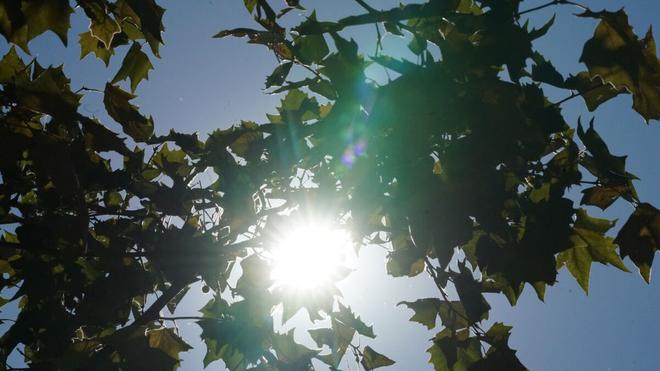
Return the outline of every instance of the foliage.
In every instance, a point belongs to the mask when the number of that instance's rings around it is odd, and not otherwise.
[[[395,362],[372,348],[353,345],[357,336],[375,337],[373,329],[337,298],[335,290],[319,291],[313,299],[294,297],[271,287],[268,261],[255,251],[267,250],[270,233],[299,210],[322,210],[327,218],[340,222],[362,243],[389,242],[387,269],[392,276],[412,276],[426,272],[438,287],[438,296],[405,303],[414,313],[411,319],[433,329],[438,318],[442,324],[428,351],[435,370],[525,369],[507,343],[511,328],[498,322],[486,331],[480,325],[490,309],[483,293],[503,293],[513,305],[529,283],[541,299],[564,264],[587,292],[592,261],[627,270],[621,259],[629,255],[647,282],[660,238],[660,211],[637,197],[624,157],[613,155],[591,122],[586,130],[578,123],[576,135],[585,148],[580,150],[573,130],[561,115],[561,103],[580,95],[590,111],[618,94],[633,94],[633,108],[648,121],[660,118],[660,67],[651,30],[641,39],[633,33],[624,12],[584,10],[579,16],[599,19],[593,38],[586,41],[581,59],[588,68],[565,78],[531,44],[552,28],[554,18],[537,30],[520,23],[521,16],[545,7],[576,4],[558,0],[525,11],[518,0],[434,0],[379,11],[358,0],[365,12],[328,23],[314,14],[292,29],[280,24],[287,14],[301,8],[297,1],[287,1],[284,9],[273,9],[266,0],[244,0],[259,29],[241,28],[218,32],[217,37],[247,37],[249,42],[267,46],[281,62],[266,80],[266,87],[284,95],[277,115],[269,115],[267,123],[242,122],[239,126],[213,132],[204,142],[192,133],[155,134],[153,121],[130,102],[138,85],[153,67],[148,53],[158,58],[164,10],[153,0],[77,0],[77,4],[90,20],[90,29],[79,36],[81,58],[91,53],[106,64],[127,48],[120,70],[102,92],[107,114],[121,126],[126,138],[80,112],[81,91],[73,91],[61,67],[42,67],[35,59],[25,64],[13,45],[0,62],[0,149],[0,223],[4,228],[0,244],[2,303],[18,302],[19,313],[0,339],[2,360],[21,347],[27,365],[36,369],[175,369],[188,346],[160,313],[166,306],[172,313],[193,282],[215,293],[196,320],[207,348],[204,365],[220,359],[231,370],[306,370],[315,358],[336,370],[349,348],[367,371]],[[30,40],[50,30],[66,44],[72,7],[68,1],[10,0],[0,2],[0,34],[28,54]],[[385,56],[380,48],[369,58],[358,53],[358,44],[341,36],[345,28],[374,24],[392,34],[408,36],[416,62]],[[287,319],[304,307],[312,319],[328,318],[331,327],[309,330],[318,350],[295,343],[292,333],[275,333],[271,313],[281,303]],[[582,187],[582,204],[606,209],[621,197],[636,209],[615,238],[606,235],[615,223],[591,216],[565,196],[569,187]],[[374,62],[398,77],[381,85],[365,79],[365,68]],[[550,102],[542,89],[546,83],[571,93],[561,102]],[[232,288],[227,279],[237,263],[243,273]],[[198,179],[211,169],[219,179],[204,185]],[[129,78],[132,94],[115,84]],[[447,289],[456,288],[459,300],[449,300]],[[581,181],[585,173],[593,174],[595,182]],[[307,182],[296,181],[302,172]]]

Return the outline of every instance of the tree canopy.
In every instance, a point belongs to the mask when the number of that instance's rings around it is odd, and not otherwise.
[[[163,8],[154,0],[6,0],[0,2],[0,33],[12,46],[0,61],[0,226],[0,305],[18,301],[18,313],[0,339],[0,368],[11,369],[6,358],[19,350],[29,368],[40,370],[177,369],[181,353],[190,349],[162,311],[173,311],[194,282],[214,295],[195,320],[207,349],[204,365],[221,359],[229,370],[310,370],[318,360],[336,371],[349,350],[366,371],[394,364],[394,360],[372,348],[357,346],[355,339],[374,336],[374,330],[342,300],[332,285],[302,296],[273,285],[267,253],[279,228],[310,212],[350,232],[356,245],[381,244],[388,248],[387,272],[394,277],[426,274],[438,288],[437,296],[399,303],[414,312],[410,320],[433,329],[438,318],[443,326],[428,344],[429,362],[437,370],[525,370],[508,343],[511,327],[497,321],[489,328],[481,327],[491,308],[483,294],[500,292],[514,305],[528,284],[541,300],[564,266],[586,292],[594,261],[626,271],[623,259],[628,256],[648,283],[655,252],[660,246],[660,211],[637,196],[625,156],[611,153],[593,121],[567,124],[561,110],[563,102],[581,98],[589,111],[620,94],[632,94],[633,108],[647,123],[660,119],[660,67],[652,31],[636,36],[624,11],[595,11],[572,1],[556,0],[527,8],[521,0],[430,0],[381,10],[357,0],[364,12],[330,22],[314,12],[301,23],[292,25],[290,15],[303,7],[298,0],[287,0],[278,8],[266,0],[243,0],[255,24],[217,32],[216,38],[239,37],[270,49],[280,63],[264,81],[268,92],[283,95],[278,111],[263,123],[249,122],[212,132],[205,140],[189,133],[155,134],[154,121],[131,102],[139,84],[146,80],[163,42]],[[81,58],[91,54],[107,65],[112,58],[123,58],[116,76],[99,91],[84,87],[74,91],[62,67],[42,66],[37,59],[23,60],[31,40],[50,30],[67,46],[71,14],[77,10],[89,18],[89,30],[77,36]],[[585,40],[580,60],[587,68],[564,77],[532,44],[553,26],[554,17],[538,29],[520,21],[525,15],[550,6],[571,6],[579,9],[575,22],[588,18],[599,21],[592,38]],[[311,319],[328,319],[329,327],[310,330],[316,349],[295,342],[292,332],[280,333],[273,327],[272,310],[282,304],[285,321],[304,307]],[[621,198],[635,207],[615,237],[609,234],[615,222],[589,214],[583,205],[606,209]],[[346,28],[375,25],[379,39],[373,56],[360,54],[357,42],[342,35]],[[83,95],[101,93],[106,112],[124,131],[116,134],[100,119],[81,113]],[[408,37],[415,62],[384,54],[379,37],[386,33]],[[365,69],[374,63],[389,71],[387,83],[368,80]],[[554,102],[546,97],[546,86],[565,91],[567,98]],[[568,197],[569,190],[581,190],[579,205]],[[214,182],[202,183],[202,174],[214,174]],[[240,277],[234,284],[229,277],[240,268]]]

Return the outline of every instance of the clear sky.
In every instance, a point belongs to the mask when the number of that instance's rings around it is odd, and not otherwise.
[[[539,302],[532,290],[526,290],[516,307],[511,307],[503,296],[488,296],[492,306],[491,319],[514,326],[511,344],[525,365],[534,370],[660,370],[660,353],[658,337],[660,333],[660,277],[656,276],[650,285],[645,284],[630,261],[625,260],[633,273],[625,273],[595,263],[592,269],[590,293],[587,297],[570,275],[563,271],[557,284],[546,291],[546,303]],[[210,36],[222,29],[252,25],[240,0],[205,0],[187,1],[161,0],[166,10],[164,22],[166,28],[161,60],[154,61],[155,69],[137,91],[142,112],[154,116],[157,131],[166,132],[171,128],[185,132],[197,131],[203,135],[217,128],[224,128],[243,119],[263,121],[267,112],[273,112],[279,97],[262,94],[264,79],[274,68],[276,61],[263,47],[248,44],[242,39],[213,40]],[[425,351],[434,332],[407,320],[412,313],[404,307],[395,307],[396,302],[438,295],[430,279],[423,275],[411,279],[387,277],[384,264],[385,255],[381,249],[372,246],[362,249],[358,270],[340,285],[347,303],[368,322],[373,322],[378,339],[366,343],[397,361],[394,370],[430,370]],[[604,104],[595,113],[597,129],[607,142],[613,154],[628,154],[628,170],[641,178],[636,186],[641,199],[660,207],[660,124],[653,121],[649,127],[632,109],[630,96],[623,96]],[[572,7],[554,8],[535,13],[531,23],[539,24],[557,13],[555,27],[536,46],[564,74],[584,70],[578,64],[582,43],[591,37],[596,22],[588,19],[575,19],[571,14],[578,11]],[[48,35],[31,42],[30,47],[42,63],[65,64],[65,71],[73,80],[73,89],[83,86],[100,89],[117,71],[121,58],[115,58],[109,69],[91,56],[80,62],[77,44],[65,49],[54,36]],[[594,9],[606,8],[612,10],[625,6],[637,34],[644,34],[650,25],[660,30],[660,0],[582,0]],[[352,0],[302,1],[308,9],[316,8],[319,19],[331,19],[360,10]],[[184,354],[184,370],[200,370],[205,349],[199,340],[196,325],[183,323],[178,324],[187,341],[197,349]],[[588,120],[592,115],[584,110],[582,102],[576,99],[563,106],[568,123],[576,124],[579,114]],[[366,53],[373,53],[375,43],[373,28],[350,31]],[[632,209],[626,202],[619,201],[607,212],[606,217],[619,219],[616,230],[622,226]],[[100,98],[86,98],[83,108],[87,114],[99,116],[108,124]],[[75,16],[69,38],[72,45],[87,25],[80,16]],[[206,299],[196,296],[184,299],[183,310],[194,311],[203,305]],[[389,35],[385,45],[392,51],[403,53],[402,42]],[[377,8],[395,5],[396,1],[372,0],[372,5]],[[524,10],[546,1],[528,0],[521,5]],[[222,369],[222,362],[215,362],[208,369]],[[6,52],[7,44],[0,42],[0,52]],[[550,96],[556,100],[562,98],[549,91]]]

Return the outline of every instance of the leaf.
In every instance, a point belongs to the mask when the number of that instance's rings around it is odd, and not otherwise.
[[[129,78],[132,92],[135,92],[137,86],[142,80],[147,79],[149,70],[153,69],[153,66],[145,53],[141,51],[140,43],[134,42],[130,48],[123,61],[121,67],[115,76],[112,81],[113,84],[124,79]]]
[[[254,9],[258,2],[258,0],[243,0],[244,2],[244,4],[249,13],[252,13]]]
[[[434,336],[433,340],[433,344],[427,351],[431,356],[430,361],[436,370],[446,371],[451,370],[468,370],[470,366],[481,359],[481,342],[475,338],[470,338],[469,330],[465,329],[457,332],[446,328]]]
[[[205,367],[215,360],[222,359],[229,370],[245,370],[248,364],[255,363],[266,353],[273,334],[273,322],[270,313],[271,306],[266,297],[263,297],[264,290],[258,289],[254,293],[262,297],[243,296],[247,299],[228,306],[223,300],[218,297],[207,305],[202,312],[213,314],[213,318],[202,320],[196,323],[202,328],[201,338],[206,343],[207,351],[203,361]],[[255,259],[250,263],[244,265],[245,259],[240,264],[248,270],[264,266]],[[242,297],[248,285],[254,284],[254,282],[249,283],[244,281],[241,293]],[[240,281],[246,277],[245,269]],[[265,276],[267,272],[256,272]]]
[[[85,144],[87,147],[99,152],[110,151],[114,151],[125,156],[132,156],[133,152],[128,149],[125,144],[123,139],[119,138],[118,135],[108,129],[95,119],[81,118],[80,121],[85,132],[84,136]]]
[[[164,14],[165,10],[161,7],[153,0],[125,0],[126,2],[139,18],[139,22],[140,28],[146,39],[149,43],[153,51],[157,56],[157,44],[163,42],[161,34],[164,28],[162,22],[162,18]]]
[[[566,265],[569,271],[575,278],[587,294],[588,294],[590,270],[592,262],[599,262],[603,264],[610,264],[628,273],[628,271],[623,262],[616,252],[616,248],[611,237],[604,236],[606,232],[613,227],[615,223],[608,220],[590,217],[584,209],[578,209],[576,212],[576,220],[573,227],[573,232],[570,237],[571,248],[560,253],[557,258],[557,266],[560,267]]]
[[[333,100],[337,99],[337,94],[335,90],[331,84],[327,80],[319,79],[310,83],[308,87],[313,92],[321,95],[329,100]],[[320,117],[323,117],[322,112]]]
[[[339,302],[339,311],[332,314],[334,318],[338,320],[344,324],[356,330],[360,334],[367,337],[372,338],[376,337],[373,331],[373,326],[368,326],[357,316],[351,311],[350,307],[345,306]]]
[[[579,16],[601,19],[592,37],[584,46],[580,61],[585,63],[592,77],[599,76],[605,81],[613,84],[618,88],[627,88],[633,95],[633,108],[644,117],[647,122],[651,119],[660,119],[660,62],[656,55],[656,48],[651,28],[643,39],[639,39],[628,22],[628,18],[623,9],[616,12],[597,12],[587,11]]]
[[[660,211],[648,203],[642,203],[637,206],[634,212],[619,232],[614,242],[619,245],[621,258],[629,256],[639,269],[640,273],[648,284],[651,277],[651,268],[655,253],[660,247]]]
[[[597,186],[591,187],[582,191],[583,195],[580,204],[596,206],[604,210],[608,208],[613,203],[622,195],[628,191],[628,187],[624,185],[615,185],[611,186]]]
[[[153,135],[154,129],[154,124],[151,118],[146,118],[139,112],[137,107],[128,102],[136,97],[107,82],[105,89],[103,101],[108,114],[121,125],[125,133],[132,137],[134,140],[143,142],[149,139]]]
[[[250,43],[269,45],[273,43],[277,43],[277,45],[285,45],[285,44],[278,42],[282,39],[279,34],[269,31],[262,31],[249,28],[236,28],[234,29],[223,30],[212,36],[215,38],[223,38],[228,36],[239,37],[248,37]],[[282,57],[287,60],[293,57],[288,55]],[[283,46],[278,47],[278,49],[282,49]],[[283,53],[284,50],[278,50]]]
[[[487,317],[487,314],[490,309],[490,306],[484,297],[481,291],[481,286],[473,277],[471,272],[463,265],[460,274],[454,278],[454,284],[465,311],[467,317],[471,323],[476,323]]]
[[[105,0],[82,0],[78,2],[85,12],[85,14],[89,17],[91,22],[88,34],[102,43],[102,48],[109,52],[111,49],[112,41],[115,35],[121,32],[121,28],[119,24],[108,12]],[[96,53],[98,57],[100,55]]]
[[[388,254],[387,266],[387,271],[391,276],[396,277],[408,276],[411,277],[418,275],[424,270],[425,264],[423,258],[425,254],[423,250],[414,247],[410,247],[393,251]]]
[[[324,362],[333,367],[338,367],[348,347],[352,341],[356,331],[355,329],[333,318],[332,323],[332,328],[324,328],[312,329],[308,331],[313,340],[315,341],[318,347],[322,347],[324,345],[328,345],[332,353],[331,354],[320,359]]]
[[[258,126],[255,122],[249,121],[242,121],[241,126],[239,130],[241,134],[231,143],[230,148],[237,155],[246,158],[251,150],[254,146],[254,144],[259,142],[263,138],[263,134],[258,130]]]
[[[361,365],[367,370],[372,370],[380,367],[384,367],[389,366],[394,364],[395,362],[389,358],[377,352],[367,345],[363,350],[362,354]]]
[[[272,284],[269,274],[269,268],[267,264],[263,259],[256,255],[251,255],[241,261],[240,265],[242,269],[243,273],[238,281],[236,285],[236,291],[244,297],[249,298],[262,295],[261,291]]]
[[[410,51],[416,55],[420,55],[426,50],[427,46],[427,40],[419,35],[418,34],[414,34],[412,40],[409,42],[408,47]]]
[[[178,361],[180,360],[179,353],[187,351],[193,348],[184,341],[176,334],[172,328],[162,328],[160,329],[152,330],[147,332],[149,347],[158,349],[162,351],[172,358]]]
[[[384,22],[384,27],[386,31],[394,35],[400,36],[404,36],[399,27],[396,23],[390,22]]]
[[[320,34],[316,35],[302,36],[295,39],[294,49],[294,53],[301,62],[305,64],[319,63],[330,51],[323,35]]]
[[[15,88],[17,97],[23,109],[31,110],[36,112],[45,113],[57,118],[65,120],[70,120],[76,117],[78,107],[81,96],[75,93],[70,90],[70,80],[65,76],[61,66],[56,68],[51,67],[44,70],[32,81],[17,81]]]
[[[484,371],[497,370],[520,371],[527,371],[527,369],[520,361],[516,355],[516,351],[511,349],[508,345],[503,345],[505,346],[491,347],[487,352],[486,357],[473,364],[468,370],[471,371]]]
[[[462,302],[460,301],[442,301],[438,308],[438,314],[443,325],[446,328],[453,330],[457,330],[467,328],[470,324]],[[487,312],[480,319],[487,319]]]
[[[537,203],[543,201],[543,200],[548,201],[550,197],[550,183],[543,183],[541,187],[535,188],[530,191],[529,197],[532,202]]]
[[[28,37],[28,27],[26,23],[25,17],[21,9],[21,2],[17,1],[2,1],[0,4],[0,32],[8,42],[13,43],[25,51],[29,53],[28,42],[30,39]]]
[[[120,193],[113,191],[106,192],[104,196],[104,203],[106,207],[110,209],[114,209],[118,208],[123,201],[124,201]]]
[[[551,62],[546,60],[539,52],[535,52],[533,56],[534,64],[532,67],[532,78],[537,81],[543,82],[554,86],[563,87],[565,83],[563,76],[558,72]]]
[[[276,351],[279,361],[292,365],[298,365],[302,369],[310,364],[311,358],[317,354],[318,352],[295,342],[293,331],[291,331],[284,334],[276,334],[273,338],[273,349]]]
[[[430,355],[429,363],[433,366],[434,371],[452,371],[447,365],[447,360],[441,347],[434,344],[433,345],[425,351]]]
[[[287,62],[279,65],[266,79],[266,88],[273,86],[281,86],[285,81],[294,62]]]
[[[409,61],[405,59],[397,59],[387,56],[378,55],[378,56],[370,57],[373,61],[383,66],[401,74],[404,74],[412,72],[418,71],[422,68],[420,66]]]
[[[111,56],[114,55],[114,49],[106,49],[101,41],[95,37],[89,31],[79,34],[79,42],[81,50],[80,59],[82,59],[90,53],[94,53],[95,56],[100,59],[108,66],[110,61]]]
[[[563,87],[564,87],[578,91],[585,102],[589,111],[593,111],[603,103],[618,95],[626,92],[625,88],[617,88],[612,84],[603,80],[600,76],[591,77],[588,72],[581,72],[576,75],[568,77]]]
[[[582,200],[584,204],[592,204],[603,208],[614,202],[619,196],[631,202],[638,202],[638,197],[632,182],[636,177],[625,170],[626,156],[615,156],[610,153],[606,144],[595,130],[592,119],[586,132],[578,120],[578,136],[585,145],[592,156],[586,155],[580,157],[580,164],[584,167],[591,173],[598,178],[598,188],[589,190],[585,190],[585,194]]]
[[[22,60],[18,55],[14,46],[11,46],[9,50],[3,57],[0,61],[0,83],[4,84],[8,82],[20,71],[25,70],[25,65]]]
[[[73,12],[69,4],[69,0],[34,0],[22,2],[21,8],[26,20],[27,26],[27,39],[30,40],[48,30],[53,31],[60,39],[65,46],[67,43],[67,34],[70,27],[70,16]]]
[[[398,303],[397,305],[405,304],[409,308],[414,311],[414,315],[410,319],[410,321],[414,321],[420,323],[430,329],[434,328],[438,314],[438,310],[442,302],[436,298],[425,298],[423,299],[419,299],[414,302],[409,302],[403,301]]]
[[[543,26],[538,29],[532,29],[529,33],[531,39],[534,40],[541,37],[545,35],[553,25],[555,21],[557,15],[553,15],[550,20],[543,25]]]
[[[512,328],[511,326],[507,326],[500,322],[495,322],[491,327],[486,334],[487,339],[486,341],[492,345],[503,344],[507,344],[510,336],[510,332]]]
[[[300,109],[304,101],[308,97],[305,93],[297,89],[293,89],[295,90],[290,90],[281,103],[282,110],[289,111],[295,111]]]

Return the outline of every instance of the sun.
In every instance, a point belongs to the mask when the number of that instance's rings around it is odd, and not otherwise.
[[[282,234],[271,250],[270,255],[272,264],[271,277],[276,287],[282,287],[299,290],[307,290],[322,287],[334,282],[341,278],[341,273],[350,267],[354,258],[354,253],[349,235],[346,231],[335,229],[322,224],[311,223],[300,225]]]

